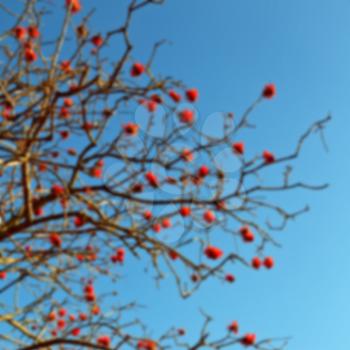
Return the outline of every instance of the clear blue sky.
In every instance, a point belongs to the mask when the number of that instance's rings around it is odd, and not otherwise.
[[[326,133],[330,151],[327,155],[316,138],[310,140],[297,166],[297,173],[305,180],[331,183],[331,188],[322,193],[299,192],[289,197],[289,208],[295,208],[305,202],[311,205],[313,211],[300,218],[279,235],[283,249],[269,251],[277,259],[277,266],[273,272],[237,271],[238,282],[231,287],[217,282],[209,283],[194,297],[184,302],[179,300],[173,287],[166,282],[158,292],[153,289],[151,283],[142,277],[126,278],[124,290],[131,297],[138,298],[150,307],[142,312],[156,330],[161,331],[171,323],[182,325],[194,332],[199,325],[199,306],[203,308],[217,319],[213,329],[216,334],[221,334],[231,319],[238,319],[244,331],[255,331],[259,337],[289,335],[293,337],[288,350],[331,349],[346,350],[350,348],[349,328],[350,324],[350,266],[348,256],[350,244],[348,203],[350,191],[349,134],[350,86],[350,2],[343,0],[219,0],[169,0],[164,6],[150,8],[138,17],[136,30],[132,32],[140,58],[146,57],[150,44],[164,37],[173,43],[161,50],[157,60],[157,67],[162,73],[175,75],[201,91],[199,107],[202,117],[217,111],[230,110],[240,113],[256,97],[265,82],[274,81],[278,88],[278,97],[273,102],[264,104],[254,116],[258,126],[257,148],[266,146],[275,150],[287,150],[306,127],[315,120],[331,112],[334,118]],[[98,13],[102,14],[112,7],[112,1],[100,0]],[[105,20],[110,22],[116,14],[111,14]]]
[[[317,183],[329,182],[332,187],[321,193],[299,192],[288,197],[288,207],[294,209],[305,203],[310,204],[312,211],[291,224],[278,238],[284,248],[268,250],[275,258],[278,266],[271,272],[258,272],[237,268],[238,282],[229,286],[218,282],[209,282],[191,299],[184,301],[179,299],[173,284],[168,280],[157,291],[149,277],[144,275],[139,264],[126,265],[124,282],[119,289],[126,299],[137,299],[149,307],[139,312],[155,330],[155,336],[173,324],[187,328],[193,335],[200,325],[199,307],[217,319],[212,328],[215,335],[223,334],[228,323],[237,318],[243,330],[256,332],[259,339],[270,336],[292,336],[288,350],[350,350],[350,304],[350,266],[348,259],[350,240],[349,230],[350,218],[348,205],[350,190],[349,133],[350,87],[350,2],[345,0],[167,0],[164,6],[155,6],[138,15],[132,35],[137,47],[134,57],[141,59],[147,57],[152,43],[164,37],[173,43],[163,47],[155,61],[158,72],[173,75],[200,89],[201,97],[198,105],[202,118],[216,111],[231,110],[239,114],[256,98],[264,84],[271,81],[277,85],[278,95],[275,100],[264,104],[254,115],[258,130],[256,139],[250,138],[257,148],[268,147],[278,152],[290,149],[301,132],[315,120],[331,112],[333,120],[326,133],[330,152],[325,154],[317,137],[309,141],[297,166],[297,173],[300,178]],[[94,21],[97,30],[112,27],[119,14],[114,9],[115,0],[82,0],[85,8],[98,6]]]

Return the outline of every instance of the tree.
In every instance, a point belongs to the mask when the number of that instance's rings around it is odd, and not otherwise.
[[[153,69],[153,61],[162,42],[155,43],[148,60],[141,62],[133,57],[133,45],[129,30],[136,12],[148,6],[161,5],[163,0],[130,0],[122,26],[100,34],[88,26],[92,13],[86,12],[79,0],[68,0],[63,4],[65,16],[57,38],[49,41],[39,27],[48,18],[51,5],[39,0],[26,0],[20,12],[1,3],[0,10],[12,18],[12,26],[1,33],[2,43],[0,93],[1,116],[0,135],[1,200],[0,257],[0,292],[2,300],[0,317],[2,349],[105,349],[134,348],[152,350],[173,347],[193,350],[208,347],[218,349],[234,345],[253,346],[258,349],[275,349],[277,345],[269,340],[257,339],[254,333],[240,334],[237,321],[231,322],[223,339],[211,339],[208,329],[211,318],[206,315],[202,331],[193,343],[184,341],[185,329],[172,328],[158,339],[149,339],[143,334],[144,326],[140,320],[124,321],[124,314],[137,305],[133,302],[117,307],[112,307],[113,293],[98,295],[93,287],[105,279],[116,282],[118,275],[115,265],[127,264],[127,259],[132,256],[141,262],[151,261],[157,280],[164,278],[165,272],[172,275],[182,297],[187,298],[210,278],[217,278],[232,284],[236,278],[227,268],[236,262],[254,268],[273,268],[273,257],[265,256],[264,249],[267,244],[277,244],[273,236],[274,230],[282,230],[289,221],[308,209],[291,212],[271,200],[269,194],[297,189],[320,190],[326,187],[293,180],[291,163],[297,159],[307,138],[314,132],[322,132],[330,116],[316,122],[302,134],[291,153],[279,156],[268,150],[262,150],[252,157],[247,154],[239,132],[251,126],[251,112],[276,95],[276,87],[269,82],[256,100],[240,118],[229,112],[220,114],[224,126],[220,136],[205,135],[200,127],[195,107],[200,91],[170,77],[160,77]],[[238,245],[251,244],[256,250],[256,256],[243,256],[233,249],[226,251],[212,234],[214,230],[227,240],[235,241]],[[233,173],[226,173],[217,162],[216,153],[227,149],[238,166]],[[282,172],[281,181],[274,183],[263,181],[267,167]],[[106,48],[117,44],[119,57],[110,58],[104,53]],[[263,221],[266,212],[272,212],[278,221],[272,223]],[[80,23],[73,26],[78,16]]]

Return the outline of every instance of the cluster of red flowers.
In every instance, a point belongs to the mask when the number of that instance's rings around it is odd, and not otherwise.
[[[240,343],[245,346],[253,346],[256,342],[256,335],[253,333],[247,333],[240,338]],[[239,332],[239,325],[237,321],[233,321],[227,328],[229,332],[231,332],[235,334],[238,334]]]

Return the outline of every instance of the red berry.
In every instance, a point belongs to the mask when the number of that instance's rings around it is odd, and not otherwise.
[[[162,227],[166,229],[171,227],[172,226],[171,221],[169,218],[164,218],[162,221],[161,226],[162,224]]]
[[[74,103],[73,99],[69,98],[65,98],[64,101],[64,106],[68,108],[72,107],[74,104]]]
[[[235,281],[235,278],[233,274],[226,274],[225,279],[227,282],[232,283]]]
[[[184,336],[186,333],[185,329],[181,328],[180,327],[177,331],[179,336]]]
[[[245,149],[244,144],[243,142],[237,142],[232,145],[232,146],[234,153],[241,155],[243,154]]]
[[[271,164],[275,162],[275,158],[274,154],[266,150],[263,153],[263,157],[266,164]]]
[[[249,334],[244,335],[242,339],[241,340],[241,344],[245,346],[251,346],[255,344],[256,340],[256,335],[252,333],[247,333]]]
[[[98,34],[98,35],[93,36],[91,39],[92,44],[97,47],[99,47],[103,45],[103,40],[102,36]]]
[[[104,336],[99,336],[97,339],[97,344],[103,346],[107,348],[111,345],[110,344],[111,341],[109,336],[103,335]]]
[[[58,315],[61,317],[65,317],[67,313],[66,309],[62,308],[58,311]]]
[[[179,254],[174,250],[170,250],[168,253],[168,254],[170,258],[171,259],[173,260],[177,260],[179,258]]]
[[[56,233],[51,233],[49,237],[49,238],[51,245],[55,247],[60,248],[62,244],[62,240],[60,236]]]
[[[64,329],[66,325],[66,321],[63,319],[59,319],[57,322],[57,328],[60,329]]]
[[[21,41],[22,41],[26,38],[27,34],[27,32],[26,28],[25,28],[21,26],[18,26],[13,29],[13,32],[16,38],[17,39]]]
[[[148,101],[147,104],[147,108],[150,113],[151,111],[151,113],[156,111],[157,109],[158,103],[154,101]]]
[[[71,332],[72,335],[75,336],[79,336],[80,332],[80,328],[74,328]]]
[[[233,321],[228,327],[228,329],[229,331],[235,333],[236,335],[239,331],[239,325],[237,321]]]
[[[209,170],[207,166],[204,165],[200,167],[198,171],[198,176],[200,177],[204,177],[208,176],[210,171]]]
[[[40,36],[40,34],[39,30],[37,26],[30,26],[26,29],[28,29],[28,33],[31,38],[36,39]]]
[[[159,233],[161,230],[161,225],[159,223],[155,223],[152,227],[153,231],[157,233]]]
[[[199,94],[198,90],[193,88],[194,89],[190,89],[186,91],[186,96],[188,100],[188,101],[192,102],[196,102],[198,100]]]
[[[170,90],[169,92],[169,96],[174,102],[179,103],[181,100],[181,95],[174,91],[175,90]]]
[[[26,62],[31,63],[37,60],[37,56],[36,52],[32,49],[30,48],[26,48],[28,49],[25,49],[24,55]]]
[[[137,62],[135,63],[134,63],[131,69],[130,73],[132,77],[137,77],[143,74],[145,70],[145,69],[144,65],[138,62]]]
[[[205,213],[204,211],[203,218],[206,222],[210,224],[214,222],[216,219],[215,215],[212,211],[208,210]]]
[[[181,207],[180,210],[180,215],[184,217],[186,217],[190,216],[192,212],[190,207]]]
[[[253,242],[255,238],[254,235],[248,226],[244,226],[240,228],[240,232],[242,237],[244,241],[248,243]]]
[[[262,94],[263,97],[269,99],[273,98],[276,94],[276,88],[274,84],[266,84],[264,88]]]
[[[155,187],[159,187],[159,181],[157,177],[153,172],[150,171],[145,174],[145,177],[148,182],[150,186]]]
[[[78,13],[81,9],[81,5],[79,0],[66,0],[66,5],[69,10],[70,8],[71,13],[74,14]]]
[[[190,124],[194,122],[194,112],[192,110],[188,109],[183,109],[179,114],[179,118],[182,123]]]
[[[274,259],[271,257],[266,257],[263,262],[264,266],[268,269],[270,269],[274,267]]]
[[[150,220],[151,220],[153,216],[151,211],[147,210],[146,210],[143,215],[144,219],[149,221]]]
[[[193,161],[194,157],[192,152],[188,149],[186,148],[182,151],[181,155],[182,159],[183,159],[187,162],[189,162]]]
[[[258,257],[254,257],[251,262],[252,267],[255,269],[260,269],[262,263],[261,262],[260,258]]]
[[[213,246],[209,245],[204,249],[204,253],[209,259],[216,260],[222,257],[223,256],[223,252],[220,248]]]

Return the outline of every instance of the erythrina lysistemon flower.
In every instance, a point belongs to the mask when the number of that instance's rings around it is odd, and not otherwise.
[[[227,327],[229,331],[235,333],[233,334],[237,334],[239,330],[239,325],[237,321],[234,321]]]
[[[145,177],[148,182],[150,186],[155,187],[159,187],[159,181],[157,177],[153,172],[150,171],[145,174]]]
[[[248,226],[244,226],[240,228],[240,233],[244,241],[248,243],[253,242],[255,238],[254,235]]]
[[[192,110],[188,109],[185,109],[179,112],[179,120],[183,123],[188,124],[192,124],[194,121],[194,112]]]
[[[33,25],[32,25],[27,28],[29,36],[33,39],[37,39],[40,35],[40,32],[37,26]]]
[[[212,211],[208,210],[206,211],[205,211],[203,215],[203,219],[208,223],[210,224],[214,222],[216,219],[215,215]]]
[[[260,258],[258,257],[254,257],[251,262],[251,264],[254,269],[258,269],[260,268],[262,263],[261,262]]]
[[[181,100],[181,95],[173,90],[170,90],[169,92],[169,96],[174,102],[179,103]]]
[[[123,125],[124,133],[127,135],[132,136],[136,136],[138,134],[139,126],[135,123],[130,122],[128,123]]]

